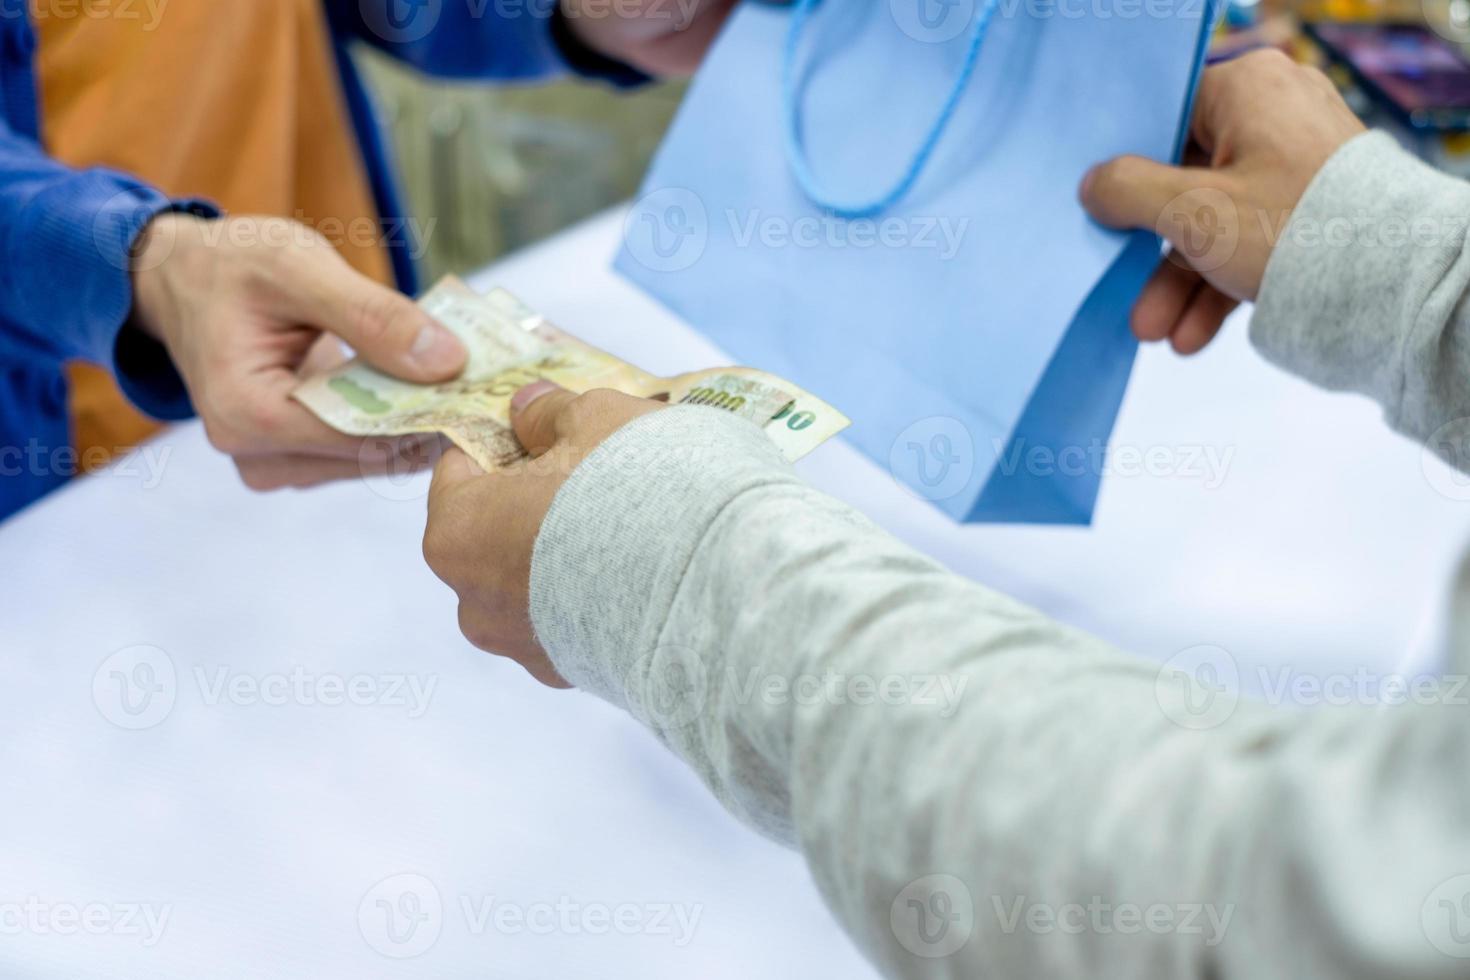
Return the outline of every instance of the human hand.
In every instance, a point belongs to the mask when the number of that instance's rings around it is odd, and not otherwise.
[[[337,337],[375,367],[406,380],[425,383],[449,380],[462,370],[468,353],[452,333],[426,316],[410,299],[355,272],[322,236],[298,223],[278,218],[228,218],[214,221],[168,212],[153,219],[140,237],[134,257],[134,323],[163,343],[182,376],[212,445],[233,457],[244,483],[257,490],[307,486],[326,481],[407,468],[430,461],[415,436],[400,440],[366,440],[337,433],[289,396],[305,375],[334,366],[343,359]]]
[[[1169,242],[1172,250],[1142,291],[1132,313],[1132,330],[1142,342],[1169,339],[1176,352],[1190,355],[1208,345],[1239,301],[1255,299],[1275,242],[1312,178],[1340,146],[1365,129],[1324,74],[1314,68],[1299,66],[1278,51],[1258,51],[1205,70],[1197,94],[1191,132],[1193,143],[1184,167],[1173,167],[1135,156],[1120,157],[1095,166],[1084,179],[1080,194],[1084,207],[1099,222],[1117,228],[1152,228]]]
[[[605,0],[561,0],[561,10],[571,31],[588,47],[602,54],[657,76],[685,76],[694,72],[737,0],[697,0],[675,3],[668,0],[631,0],[612,4]]]
[[[605,439],[632,420],[662,407],[661,403],[603,389],[576,395],[544,380],[522,388],[511,400],[511,419],[518,439],[534,458],[489,475],[458,449],[447,449],[437,465],[430,491],[424,555],[432,571],[459,595],[459,625],[466,638],[478,648],[519,662],[534,678],[552,687],[568,688],[535,638],[529,615],[529,584],[534,545],[554,496],[578,464]]]

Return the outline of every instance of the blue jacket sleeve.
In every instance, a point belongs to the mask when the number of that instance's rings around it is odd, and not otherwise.
[[[586,49],[572,37],[558,11],[558,0],[325,0],[334,31],[340,36],[359,39],[432,76],[460,79],[526,80],[552,77],[569,71],[625,87],[648,80],[642,72]]]
[[[183,386],[162,348],[135,331],[123,329],[133,305],[129,259],[137,235],[156,214],[173,209],[211,215],[218,212],[204,202],[174,202],[150,186],[125,174],[101,168],[74,170],[48,157],[39,145],[0,122],[0,343],[25,359],[58,362],[79,357],[114,368],[125,392],[146,412],[162,418],[187,417],[190,408]]]

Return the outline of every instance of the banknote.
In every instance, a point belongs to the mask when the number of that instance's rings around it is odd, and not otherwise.
[[[799,459],[850,424],[847,418],[827,403],[777,376],[744,366],[713,368],[665,378],[652,375],[563,331],[502,288],[481,295],[456,278],[448,276],[420,298],[420,306],[464,341],[469,353],[466,369],[454,381],[425,386],[392,378],[357,360],[305,381],[292,395],[335,429],[357,436],[395,436],[436,432],[448,438],[488,470],[501,468],[525,456],[510,427],[509,402],[515,390],[543,378],[577,393],[604,387],[675,404],[703,405],[740,416],[760,425],[788,460]]]

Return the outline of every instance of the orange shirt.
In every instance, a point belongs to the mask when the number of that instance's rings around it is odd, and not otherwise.
[[[204,197],[231,212],[289,216],[312,226],[334,242],[350,264],[381,283],[393,283],[390,260],[377,235],[377,211],[343,94],[320,0],[173,0],[152,17],[141,4],[133,17],[122,17],[120,7],[105,16],[90,16],[72,0],[30,0],[39,45],[36,58],[44,146],[55,159],[75,167],[102,165],[138,176],[172,197]],[[118,452],[157,428],[129,406],[106,372],[93,365],[69,365],[74,441],[78,450]]]

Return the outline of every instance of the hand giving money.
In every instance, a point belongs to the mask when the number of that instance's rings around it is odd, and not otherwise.
[[[543,379],[573,393],[605,388],[670,404],[701,404],[730,412],[762,426],[789,461],[798,459],[846,427],[850,421],[826,403],[784,380],[756,369],[733,367],[702,370],[667,379],[655,377],[556,328],[503,289],[482,296],[452,277],[436,285],[419,302],[425,313],[454,332],[469,351],[468,363],[459,378],[438,384],[417,384],[393,378],[358,360],[306,381],[293,395],[335,430],[352,435],[393,437],[436,432],[448,438],[486,471],[501,469],[526,456],[511,427],[510,400],[517,389]]]

